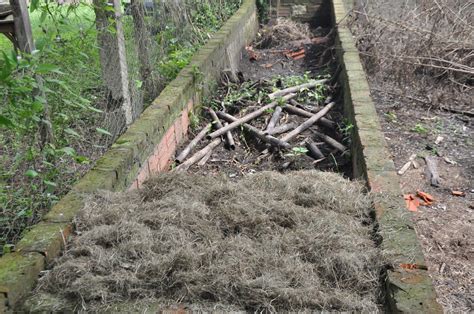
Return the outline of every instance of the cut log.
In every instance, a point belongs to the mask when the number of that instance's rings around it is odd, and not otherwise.
[[[216,138],[218,139],[215,139],[210,143],[202,149],[197,152],[191,157],[174,169],[176,171],[184,171],[188,170],[190,166],[191,166],[202,159],[203,158],[216,147],[222,142],[221,138]]]
[[[310,112],[309,112],[291,105],[287,105],[283,106],[283,109],[289,113],[304,117],[310,118],[315,114]],[[333,121],[326,118],[322,117],[317,123],[328,128],[333,129],[336,127],[336,123]]]
[[[198,134],[183,150],[178,156],[175,160],[176,163],[182,163],[186,158],[199,141],[203,139],[209,131],[212,126],[209,122]]]
[[[224,134],[228,131],[230,131],[235,128],[254,119],[270,109],[272,109],[277,106],[279,102],[275,101],[256,110],[238,119],[226,126],[213,132],[206,137],[209,139],[213,139]],[[283,101],[287,101],[295,97],[297,94],[290,94],[283,97]]]
[[[275,135],[279,134],[284,133],[297,127],[297,124],[293,122],[285,124],[284,124],[277,127],[273,128],[270,130],[266,130],[264,133],[264,134],[269,135]]]
[[[315,143],[308,140],[306,142],[306,147],[308,150],[310,154],[310,156],[317,160],[324,159],[325,157],[323,153],[320,150]]]
[[[345,152],[347,149],[348,148],[336,140],[331,137],[327,135],[312,129],[313,133],[319,137],[325,142],[329,145],[333,147],[341,152]]]
[[[282,112],[282,108],[281,106],[277,106],[274,110],[273,114],[267,126],[266,131],[268,131],[274,128],[278,123]]]
[[[232,135],[231,131],[227,131],[226,134],[226,142],[227,148],[231,150],[235,150],[235,142]],[[226,126],[228,125],[227,121],[225,124],[224,122],[224,126]]]
[[[440,185],[440,179],[437,167],[437,161],[435,157],[431,156],[426,156],[425,159],[427,167],[428,175],[430,182],[431,186],[439,187]]]
[[[289,133],[285,135],[281,140],[287,142],[295,137],[299,134],[307,129],[313,125],[317,121],[322,117],[328,113],[329,111],[335,104],[336,103],[332,102],[327,105],[321,110],[310,118],[304,122],[299,126]]]
[[[223,128],[223,126],[221,122],[215,112],[212,108],[206,108],[206,109],[210,115],[213,121],[212,123],[214,127],[214,129],[218,130],[219,129]]]
[[[216,130],[224,127],[219,118],[216,114],[214,110],[210,108],[206,108],[210,115],[213,120],[214,125]],[[225,148],[232,150],[235,150],[235,144],[232,135],[230,131],[225,132]]]
[[[288,143],[269,135],[265,135],[265,133],[254,127],[246,123],[245,122],[242,126],[249,132],[251,133],[263,141],[273,146],[281,148],[289,148],[290,146]],[[224,120],[231,122],[237,121],[237,118],[234,117],[226,113],[220,111],[216,113],[218,114],[217,115]]]
[[[324,80],[319,80],[311,81],[307,83],[292,87],[277,91],[268,95],[268,97],[272,100],[289,94],[296,93],[303,89],[308,89],[313,88],[319,85],[321,85],[327,82],[329,80],[325,79],[322,79]]]
[[[208,161],[212,154],[213,150],[209,150],[209,152],[196,164],[201,167]]]

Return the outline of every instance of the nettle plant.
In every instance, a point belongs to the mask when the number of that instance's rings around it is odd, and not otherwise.
[[[0,210],[0,245],[14,241],[25,226],[38,219],[42,210],[49,208],[68,187],[77,175],[75,171],[81,164],[88,163],[89,159],[78,152],[90,139],[89,129],[93,126],[93,132],[107,132],[94,124],[96,118],[101,111],[93,107],[94,96],[88,91],[97,85],[100,68],[93,67],[98,59],[95,49],[95,33],[79,27],[73,30],[74,26],[67,26],[76,10],[84,7],[47,7],[53,5],[43,1],[32,1],[30,6],[32,22],[37,50],[30,54],[16,53],[4,38],[0,38],[2,50],[0,54]]]

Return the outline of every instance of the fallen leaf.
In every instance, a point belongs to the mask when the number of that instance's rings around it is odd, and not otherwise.
[[[249,56],[249,60],[252,61],[257,61],[259,58],[258,54],[255,52],[252,46],[246,46],[245,48]]]
[[[465,195],[465,193],[461,191],[452,191],[452,195],[457,196],[464,197]]]

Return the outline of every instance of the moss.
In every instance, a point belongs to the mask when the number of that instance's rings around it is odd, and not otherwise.
[[[48,262],[57,257],[64,246],[64,242],[68,237],[72,230],[72,227],[70,223],[50,223],[42,222],[29,229],[14,249],[19,252],[35,252],[43,254]]]
[[[97,169],[93,169],[86,174],[79,182],[74,185],[73,191],[80,192],[94,192],[98,190],[108,190],[113,191],[117,190],[118,186],[117,181],[117,173],[114,171],[102,171]]]
[[[43,220],[49,222],[70,222],[79,211],[83,208],[84,204],[83,195],[79,194],[75,192],[71,191],[65,196],[56,204],[53,207],[48,214],[43,217]]]
[[[21,254],[19,253],[10,253],[12,254],[7,254],[0,258],[0,292],[6,295],[10,307],[14,307],[24,295],[30,292],[37,280],[39,272],[43,270],[45,265],[43,255],[36,253]]]

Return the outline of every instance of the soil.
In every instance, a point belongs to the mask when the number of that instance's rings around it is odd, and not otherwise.
[[[419,156],[432,155],[437,156],[439,174],[442,180],[439,187],[431,186],[428,179],[423,158],[416,159],[421,166],[417,169],[412,168],[400,177],[402,191],[406,194],[420,190],[431,194],[436,200],[432,206],[422,206],[414,215],[416,229],[440,303],[446,312],[468,312],[474,310],[474,230],[473,226],[474,216],[474,129],[473,118],[440,111],[432,111],[415,103],[407,103],[407,99],[385,93],[373,91],[374,98],[386,138],[389,144],[397,170],[404,165],[413,153]],[[452,191],[461,191],[466,195],[462,197],[452,195]],[[438,144],[434,144],[439,137],[444,138]]]
[[[351,176],[350,161],[350,156],[335,150],[313,135],[311,129],[302,133],[289,143],[294,147],[304,147],[306,138],[312,138],[327,158],[317,161],[306,153],[287,151],[273,151],[269,156],[261,153],[269,147],[251,135],[245,132],[241,132],[239,128],[232,132],[236,145],[236,150],[225,149],[222,144],[214,150],[206,165],[192,165],[188,171],[192,173],[208,175],[216,175],[224,172],[228,177],[237,179],[246,175],[260,171],[273,170],[284,172],[288,171],[316,169],[340,172],[349,177]],[[336,71],[335,59],[331,54],[332,41],[322,44],[302,44],[298,41],[261,49],[253,47],[251,52],[243,48],[241,62],[239,66],[239,75],[243,81],[249,81],[263,85],[267,82],[278,77],[301,76],[319,77],[326,74],[332,74]],[[338,87],[330,87],[329,93],[337,105],[325,116],[335,122],[339,126],[343,126],[342,110],[338,97]],[[237,109],[233,108],[223,108],[236,117],[241,116],[258,108],[260,104],[249,102],[236,104]],[[341,134],[339,128],[329,129],[316,124],[312,129],[317,129],[343,143],[347,144],[348,138]],[[280,125],[290,122],[295,122],[298,126],[308,118],[291,115],[284,111],[280,120]],[[271,112],[251,121],[251,125],[261,130],[265,130],[268,120],[272,117]],[[305,50],[305,57],[298,60],[285,56],[284,51],[298,51],[303,46]],[[219,104],[229,91],[228,86],[223,84],[213,100]],[[212,121],[207,115],[203,115],[201,123],[191,133],[190,140],[207,124]],[[313,102],[304,104],[304,109],[311,112],[316,112],[322,108],[323,103],[317,104]],[[315,37],[320,38],[328,34],[328,29],[318,28],[312,32]],[[192,151],[197,151],[207,145],[209,141],[203,141]],[[176,151],[180,152],[190,142],[186,142]],[[257,60],[252,60],[251,55],[257,55]],[[323,63],[315,60],[323,60]]]

